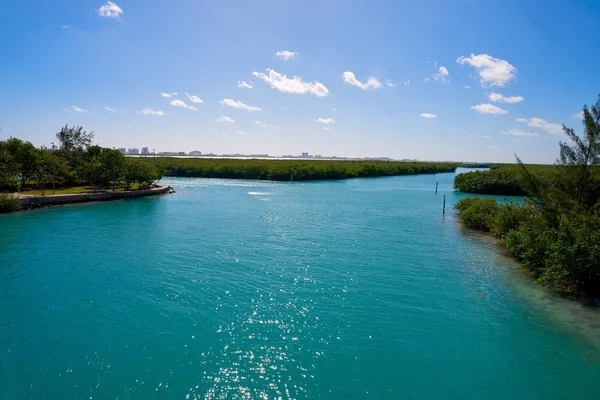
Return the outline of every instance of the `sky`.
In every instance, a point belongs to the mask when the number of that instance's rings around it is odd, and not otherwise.
[[[200,151],[204,153],[319,154],[324,156],[385,157],[400,159],[513,162],[515,154],[528,163],[551,163],[557,158],[563,123],[582,134],[580,113],[584,104],[593,105],[600,92],[600,0],[454,0],[388,1],[328,0],[324,1],[242,0],[201,1],[197,0],[60,0],[3,0],[0,21],[0,140],[15,136],[38,145],[50,145],[62,125],[79,125],[95,133],[96,143],[108,147],[148,147],[157,151]]]

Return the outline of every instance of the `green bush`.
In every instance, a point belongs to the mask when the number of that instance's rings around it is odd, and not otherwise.
[[[494,198],[464,198],[456,204],[455,208],[460,214],[461,221],[466,227],[488,232],[491,231],[494,226],[494,221],[499,208],[499,206]]]
[[[13,196],[12,194],[0,193],[0,213],[5,213],[14,212],[20,210],[20,205],[18,199]]]
[[[495,170],[470,172],[457,175],[454,180],[454,188],[462,192],[469,193],[516,196],[521,196],[526,194],[525,190],[522,186],[516,169],[508,169],[506,170],[499,169]]]
[[[586,214],[575,217],[563,216],[557,226],[549,225],[540,209],[534,203],[526,201],[522,204],[512,201],[505,203],[498,203],[492,198],[463,198],[455,207],[463,224],[467,227],[492,233],[501,239],[509,252],[520,264],[522,269],[536,279],[537,282],[552,290],[571,296],[596,296],[600,294],[600,215]]]

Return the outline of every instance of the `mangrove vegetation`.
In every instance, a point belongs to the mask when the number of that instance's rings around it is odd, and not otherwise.
[[[441,173],[446,172],[454,172],[457,167],[457,163],[413,162],[376,161],[324,160],[288,160],[266,159],[229,159],[207,158],[183,158],[161,157],[156,159],[150,158],[141,159],[148,165],[156,162],[166,176],[185,177],[224,178],[287,181],[327,180],[352,178]]]
[[[518,167],[513,169],[524,192],[530,196],[522,202],[511,201],[498,204],[494,198],[465,198],[457,203],[456,208],[463,224],[467,227],[492,233],[501,240],[508,250],[520,263],[522,269],[548,288],[566,295],[600,297],[600,98],[591,108],[584,106],[583,111],[584,135],[578,136],[573,129],[563,126],[567,141],[560,143],[560,154],[553,167],[539,168],[526,166],[517,157]],[[475,176],[468,185],[474,185],[481,175],[465,174]],[[470,178],[466,178],[460,182],[466,185]],[[492,188],[491,182],[486,188]]]

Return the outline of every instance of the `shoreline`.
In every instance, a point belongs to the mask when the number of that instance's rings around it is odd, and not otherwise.
[[[31,195],[15,194],[15,199],[18,201],[21,211],[52,207],[72,204],[92,202],[108,201],[139,198],[167,194],[172,192],[172,187],[168,185],[158,185],[150,189],[146,189],[130,191],[118,192],[79,193],[75,194],[45,195],[47,196],[35,195]]]

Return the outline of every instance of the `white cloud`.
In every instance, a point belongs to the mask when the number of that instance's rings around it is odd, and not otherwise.
[[[389,79],[387,80],[386,81],[386,85],[389,87],[394,87],[397,85],[391,81]]]
[[[539,133],[535,132],[529,132],[523,131],[519,129],[514,129],[507,131],[503,131],[503,134],[507,135],[516,136],[522,136],[537,137]]]
[[[228,107],[247,110],[248,111],[261,111],[261,108],[255,106],[251,106],[243,103],[242,102],[227,98],[225,98],[220,102],[224,108],[226,106]]]
[[[438,68],[438,72],[432,75],[432,76],[434,80],[442,83],[446,83],[448,82],[449,72],[447,68],[442,66]]]
[[[149,108],[146,108],[142,110],[141,113],[145,115],[150,115],[163,116],[166,114],[162,111],[160,110],[153,110]]]
[[[328,89],[321,83],[316,81],[314,82],[304,82],[300,77],[296,76],[289,78],[287,76],[277,72],[272,69],[267,69],[268,74],[253,72],[252,75],[263,80],[265,82],[270,84],[271,88],[278,90],[284,93],[303,94],[312,94],[318,97],[323,97],[328,95],[329,93]]]
[[[179,93],[175,92],[170,93],[162,92],[160,94],[162,97],[169,98],[176,96],[177,96],[177,94]]]
[[[514,79],[517,69],[505,60],[492,57],[486,54],[480,54],[478,55],[472,54],[468,57],[459,57],[456,61],[460,64],[467,64],[473,66],[476,70],[480,78],[480,83],[483,88],[487,88],[495,86],[502,87],[506,86],[510,81]]]
[[[576,113],[571,116],[576,119],[580,119],[582,120],[584,119],[584,115],[583,111]]]
[[[540,118],[534,117],[532,118],[517,118],[516,122],[527,123],[528,127],[538,128],[542,129],[549,133],[554,134],[562,134],[563,132],[562,126],[558,124],[550,123]]]
[[[318,122],[324,124],[332,124],[336,122],[333,118],[319,118],[315,119],[315,122]]]
[[[424,118],[430,119],[434,119],[438,117],[434,114],[428,113],[421,113],[420,116]]]
[[[331,127],[327,126],[322,127],[323,130],[331,130]]]
[[[521,96],[511,96],[509,97],[504,97],[504,102],[506,103],[513,104],[518,103],[524,101],[524,98]]]
[[[254,86],[252,82],[242,81],[238,81],[237,84],[238,87],[241,88],[245,88],[250,89],[254,88]]]
[[[117,112],[117,110],[107,106],[104,106],[104,109],[111,112]]]
[[[191,110],[197,111],[197,108],[193,106],[187,104],[181,100],[177,99],[174,100],[170,102],[170,104],[175,107],[180,107],[185,108]]]
[[[493,92],[488,94],[489,99],[493,102],[497,102],[502,101],[503,97],[503,95],[495,93],[494,94]]]
[[[233,123],[236,121],[231,118],[226,116],[221,116],[220,118],[213,120],[216,122],[222,123],[225,122],[229,123]]]
[[[71,106],[71,109],[76,112],[80,112],[84,113],[88,112],[88,110],[81,108],[77,106]]]
[[[410,80],[405,80],[404,82],[404,86],[410,86]]]
[[[72,29],[72,26],[70,25],[62,25],[61,28],[64,29]]]
[[[478,113],[485,114],[491,114],[500,115],[509,113],[505,110],[491,104],[481,104],[473,106],[472,105],[471,109],[477,111]]]
[[[256,124],[261,127],[268,127],[268,125],[257,120],[256,119],[255,124]]]
[[[203,100],[198,97],[194,95],[191,95],[187,93],[185,93],[186,97],[193,103],[198,104],[202,104],[203,102]]]
[[[465,85],[464,88],[467,89],[471,89],[471,86]]]
[[[240,135],[246,135],[250,134],[250,133],[243,131],[238,131],[237,133]]]
[[[278,58],[285,61],[293,59],[297,59],[296,58],[298,54],[297,52],[293,52],[285,50],[277,52],[274,54],[274,58]]]
[[[492,137],[489,135],[482,135],[481,137],[484,139],[489,139]]]
[[[116,18],[120,17],[123,13],[123,12],[122,8],[115,3],[111,1],[107,1],[105,4],[100,7],[97,11],[98,15],[105,17],[112,18]]]
[[[521,96],[514,96],[506,97],[501,94],[495,93],[493,92],[488,94],[489,99],[493,102],[502,102],[512,104],[518,103],[524,101],[524,98]]]
[[[356,86],[364,90],[369,89],[377,89],[383,86],[377,79],[373,77],[369,77],[365,83],[363,83],[356,79],[355,74],[349,71],[345,71],[342,75],[344,82],[348,83],[354,86]]]

